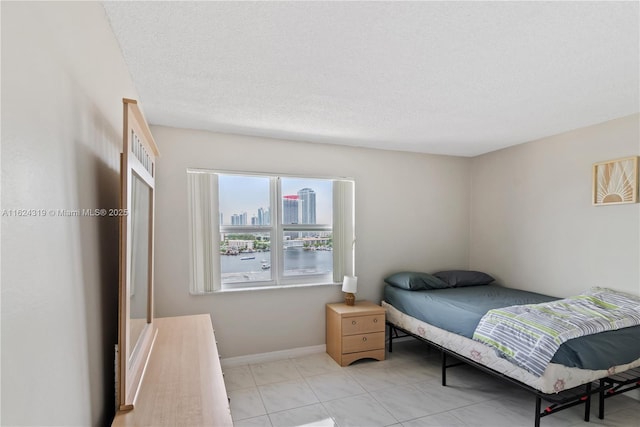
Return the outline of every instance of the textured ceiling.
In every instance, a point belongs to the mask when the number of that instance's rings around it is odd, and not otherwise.
[[[316,142],[431,153],[471,156],[639,112],[640,38],[639,2],[104,2],[104,6],[127,63],[149,122],[153,124]]]

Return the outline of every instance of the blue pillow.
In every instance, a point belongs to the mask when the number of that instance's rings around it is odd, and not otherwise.
[[[447,271],[442,271],[432,274],[436,277],[447,283],[447,287],[459,287],[483,285],[489,284],[496,280],[488,274],[479,271],[459,270],[449,270]]]
[[[450,286],[438,278],[430,274],[421,272],[399,272],[391,275],[383,280],[390,285],[403,289],[414,291],[416,290],[435,289],[446,288]]]

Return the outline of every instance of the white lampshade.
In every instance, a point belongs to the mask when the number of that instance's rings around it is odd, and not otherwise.
[[[342,291],[348,293],[356,293],[357,291],[357,277],[355,276],[344,276],[343,282]]]

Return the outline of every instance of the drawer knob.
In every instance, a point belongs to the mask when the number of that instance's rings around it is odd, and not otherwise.
[[[352,325],[356,325],[357,323],[354,319],[352,322]]]
[[[373,323],[377,323],[378,321],[377,317],[376,319],[375,317],[373,320]]]
[[[365,338],[364,336],[362,339],[363,342],[366,342],[367,340],[366,336]]]

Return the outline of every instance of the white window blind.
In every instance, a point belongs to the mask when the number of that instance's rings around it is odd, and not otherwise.
[[[218,223],[215,214],[218,210],[218,181],[217,174],[199,171],[188,172],[189,212],[190,257],[191,262],[190,275],[191,293],[208,293],[220,288],[220,259],[217,253],[218,243],[220,239]]]
[[[354,195],[355,185],[353,181],[339,180],[335,180],[333,184],[333,200],[334,204],[333,229],[334,264],[333,277],[333,281],[337,283],[342,281],[345,275],[355,275],[355,261],[354,257],[355,241],[355,200]]]

